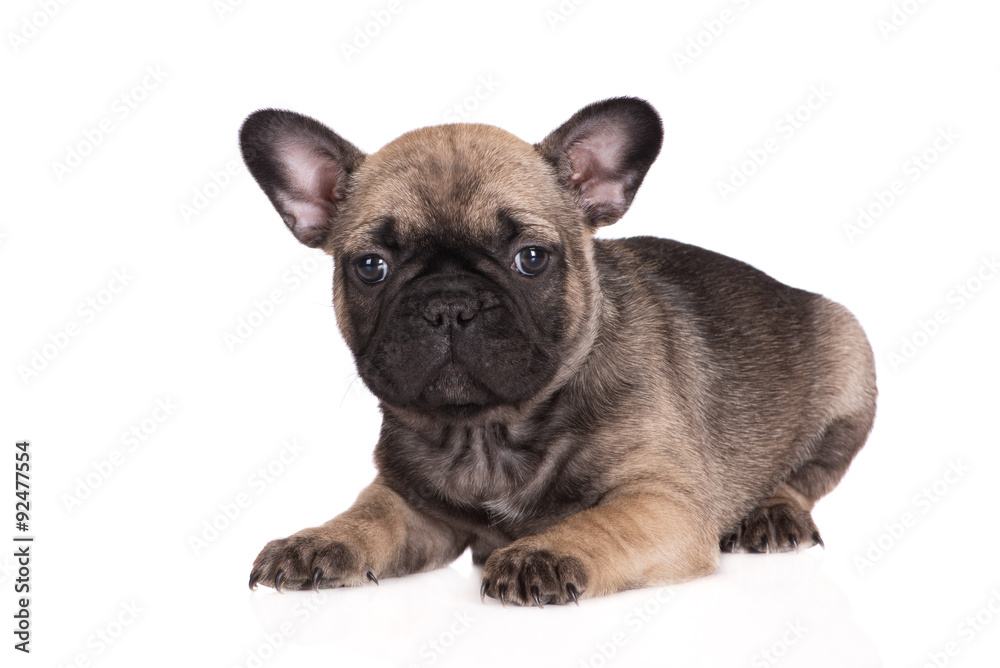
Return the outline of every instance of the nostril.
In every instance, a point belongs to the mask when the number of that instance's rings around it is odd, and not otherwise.
[[[458,294],[456,295],[439,295],[428,300],[422,312],[423,319],[434,327],[440,327],[446,324],[465,326],[475,318],[481,307],[480,301],[470,295]]]
[[[431,325],[435,327],[440,327],[443,323],[443,314],[445,305],[442,299],[435,297],[427,301],[422,311],[423,318]]]
[[[465,326],[477,316],[481,307],[481,302],[472,297],[468,297],[451,305],[454,318],[457,325]]]

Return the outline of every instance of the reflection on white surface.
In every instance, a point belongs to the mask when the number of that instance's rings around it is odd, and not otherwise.
[[[841,589],[822,570],[822,549],[813,549],[806,553],[774,555],[723,555],[721,567],[715,575],[674,587],[644,589],[581,602],[581,606],[506,607],[491,599],[481,605],[478,596],[480,570],[469,565],[467,555],[451,568],[399,579],[386,579],[377,587],[277,594],[264,588],[251,595],[249,604],[261,627],[260,658],[281,654],[284,660],[298,653],[335,658],[340,665],[387,666],[498,666],[531,659],[558,647],[564,661],[544,663],[575,668],[600,668],[604,666],[793,666],[866,668],[883,665],[872,642],[859,626]]]

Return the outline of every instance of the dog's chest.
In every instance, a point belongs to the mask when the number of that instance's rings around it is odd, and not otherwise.
[[[593,503],[586,490],[593,487],[574,474],[564,439],[557,437],[525,437],[501,424],[472,427],[444,427],[437,434],[418,436],[413,434],[383,451],[379,459],[380,467],[409,492],[410,500],[418,505],[461,516],[474,523],[505,527],[511,532],[520,533],[520,529],[554,521],[569,511]]]
[[[482,427],[450,428],[443,430],[436,444],[430,443],[428,462],[432,464],[427,473],[438,492],[464,505],[477,505],[486,504],[501,505],[527,486],[538,473],[545,454],[543,449],[537,449],[528,444],[516,441],[504,425],[491,425]]]

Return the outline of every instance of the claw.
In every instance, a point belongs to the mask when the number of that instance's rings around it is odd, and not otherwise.
[[[312,585],[314,590],[318,591],[321,578],[322,578],[323,572],[319,567],[316,567],[313,572]]]
[[[530,591],[531,595],[535,605],[541,609],[545,609],[540,601],[540,594],[538,586],[532,585]]]
[[[567,583],[566,588],[567,592],[575,604],[579,607],[579,601],[578,599],[579,593],[577,589],[573,583]]]
[[[367,579],[372,582],[377,586],[379,582],[377,578],[371,571],[367,571],[366,574]]]
[[[258,582],[260,578],[260,572],[255,570],[251,573],[249,581],[249,587],[251,591],[254,591]]]
[[[486,593],[489,586],[489,581],[484,579],[482,582],[480,591],[481,597],[481,601],[484,605]]]
[[[818,531],[817,531],[812,534],[812,538],[814,542],[825,549],[825,545]]]
[[[796,536],[793,534],[789,534],[788,538],[793,549],[797,550],[798,548],[798,542]]]
[[[507,588],[506,585],[500,585],[498,589],[498,597],[503,607],[505,607],[505,596]]]
[[[282,584],[285,578],[284,572],[279,570],[278,574],[275,578],[275,587],[276,591],[280,593]]]

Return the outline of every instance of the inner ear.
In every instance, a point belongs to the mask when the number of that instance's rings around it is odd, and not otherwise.
[[[287,187],[276,191],[277,207],[289,229],[305,244],[314,247],[322,245],[336,214],[338,204],[344,201],[348,174],[334,156],[324,154],[314,146],[294,145],[278,148],[283,160]]]
[[[576,189],[582,205],[593,216],[603,219],[613,218],[612,222],[622,216],[629,207],[630,199],[626,194],[628,184],[619,176],[617,168],[621,161],[619,153],[624,138],[615,135],[611,128],[600,128],[570,147],[567,152],[570,168],[568,184]]]
[[[241,150],[248,168],[288,227],[301,242],[312,247],[322,247],[336,221],[339,205],[346,199],[351,175],[363,162],[364,153],[316,120],[293,112],[267,109],[253,113],[244,123],[240,133]]]
[[[586,106],[535,147],[555,167],[560,184],[573,194],[589,222],[595,227],[616,222],[628,209],[640,184],[662,145],[663,131],[659,116],[649,104],[636,98],[615,98]]]

